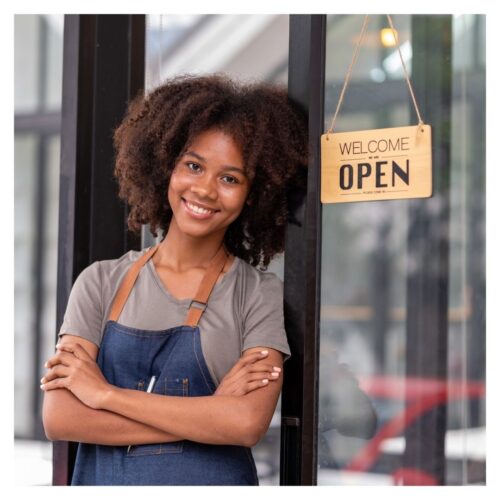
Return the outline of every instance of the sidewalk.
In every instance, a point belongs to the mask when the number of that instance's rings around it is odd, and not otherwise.
[[[52,442],[21,440],[15,440],[14,445],[15,475],[15,484],[18,486],[31,486],[52,485]]]

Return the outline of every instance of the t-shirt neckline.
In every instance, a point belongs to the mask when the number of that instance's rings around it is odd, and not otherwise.
[[[153,259],[148,259],[147,266],[151,272],[155,281],[164,294],[172,301],[177,304],[183,305],[187,305],[191,302],[192,298],[177,299],[166,287],[160,277],[152,260]],[[234,273],[239,264],[240,259],[236,255],[234,260],[229,269],[222,277],[220,281],[214,285],[211,295],[217,292],[228,279],[228,277]]]

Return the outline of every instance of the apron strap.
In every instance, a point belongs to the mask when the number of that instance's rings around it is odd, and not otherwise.
[[[228,257],[223,244],[221,246],[208,267],[196,293],[194,298],[190,301],[188,312],[184,324],[193,327],[197,326],[200,319],[207,306],[208,299],[218,278],[224,267]]]
[[[228,256],[222,244],[218,251],[210,263],[196,293],[194,298],[190,302],[188,311],[184,325],[195,327],[198,323],[207,306],[208,299],[219,276],[225,265]],[[152,247],[136,261],[131,265],[119,288],[112,305],[108,319],[112,321],[117,321],[142,268],[158,249],[160,244],[155,245],[157,246]]]
[[[159,244],[153,247],[152,247],[136,261],[131,265],[121,284],[113,302],[108,319],[112,321],[117,321],[134,285],[141,270],[144,265],[154,254],[159,249]]]

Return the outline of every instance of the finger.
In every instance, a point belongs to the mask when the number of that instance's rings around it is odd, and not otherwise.
[[[44,364],[45,367],[47,367],[52,364],[57,364],[58,362],[58,356],[62,355],[61,354],[61,352],[56,350],[56,351]]]
[[[267,372],[271,373],[273,370],[273,366],[269,364],[259,363],[255,363],[248,366],[235,366],[232,371],[225,375],[224,380],[228,382],[242,379],[252,372]]]
[[[269,351],[260,351],[258,352],[252,352],[251,354],[247,354],[241,357],[234,367],[240,370],[246,366],[250,366],[255,363],[264,359],[269,353]]]
[[[257,373],[247,374],[247,378],[240,380],[227,382],[226,380],[218,386],[216,393],[221,393],[225,395],[242,396],[260,387],[263,387],[272,383],[275,379],[279,377],[279,374],[275,377],[270,378],[268,372],[263,372],[261,373]]]
[[[50,368],[52,366],[56,364],[58,364],[57,357],[60,354],[55,354],[55,355],[51,357],[44,363],[44,367],[46,368]]]
[[[283,370],[279,367],[268,363],[261,362],[257,362],[247,367],[249,372],[253,372],[266,371],[270,373],[275,372],[279,373]]]
[[[261,380],[268,379],[269,381],[278,380],[280,375],[278,372],[254,372],[256,373],[251,373],[246,376],[245,381],[248,382],[252,382]]]
[[[61,377],[40,385],[40,388],[44,391],[48,391],[50,390],[63,388],[67,387],[68,382],[68,378],[66,377]]]
[[[236,373],[231,376],[231,380],[237,383],[241,383],[247,380],[250,380],[250,377],[253,373],[254,375],[251,379],[254,380],[255,378],[255,374],[264,374],[266,379],[270,377],[275,378],[279,378],[279,374],[281,373],[281,368],[265,363],[263,367],[261,363],[259,368],[256,364],[248,366],[242,368]],[[278,375],[271,375],[276,374]]]
[[[247,371],[242,371],[231,378],[230,382],[233,384],[240,384],[250,381],[267,378],[272,380],[279,379],[280,375],[280,372],[263,370],[249,370]]]
[[[268,379],[263,379],[261,380],[255,381],[250,383],[246,385],[245,389],[245,393],[248,393],[260,388],[264,387],[270,384]]]
[[[79,359],[86,360],[94,360],[81,345],[75,342],[66,342],[55,345],[60,350],[66,352],[71,353]]]
[[[258,361],[263,359],[268,356],[269,352],[266,350],[262,350],[264,351],[255,352],[242,356],[239,361],[241,367],[242,366],[248,366]]]
[[[71,363],[75,358],[72,354],[64,352],[59,352],[47,361],[44,366],[49,369],[59,364],[66,365],[64,366],[69,366]]]
[[[44,375],[40,381],[43,384],[54,379],[62,377],[66,377],[70,374],[70,369],[67,367],[63,365],[57,365],[52,369],[51,369]]]
[[[255,362],[255,361],[263,359],[268,355],[268,350],[263,351],[250,353],[251,354],[246,354],[239,358],[239,359],[235,364],[229,371],[226,376],[230,376],[239,371],[243,367]]]

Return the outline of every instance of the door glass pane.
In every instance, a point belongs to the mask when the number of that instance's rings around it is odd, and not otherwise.
[[[485,484],[485,54],[485,18],[480,15],[442,16],[393,16],[405,62],[424,113],[438,118],[433,124],[434,192],[430,199],[324,204],[322,208],[322,248],[318,460],[318,484]],[[372,15],[335,127],[336,132],[415,125],[417,122],[396,47],[381,43],[382,30],[389,27],[385,16]],[[329,127],[363,21],[362,15],[327,16],[325,95],[325,131]],[[437,48],[430,41],[438,25],[443,43]]]
[[[33,367],[33,341],[31,333],[34,319],[34,292],[32,256],[36,236],[34,215],[36,195],[35,190],[36,170],[36,157],[38,150],[38,138],[33,134],[17,134],[15,138],[14,198],[15,202],[14,233],[15,256],[14,263],[15,267],[14,278],[14,301],[15,381],[14,431],[16,436],[31,437],[33,433],[34,421],[32,394],[32,382],[35,378]]]
[[[40,106],[40,100],[39,91],[41,78],[38,65],[39,53],[38,49],[41,36],[41,16],[31,15],[17,15],[14,17],[15,35],[15,39],[14,43],[15,51],[14,57],[15,63],[14,67],[15,73],[14,107],[16,113],[27,113],[36,111]]]

